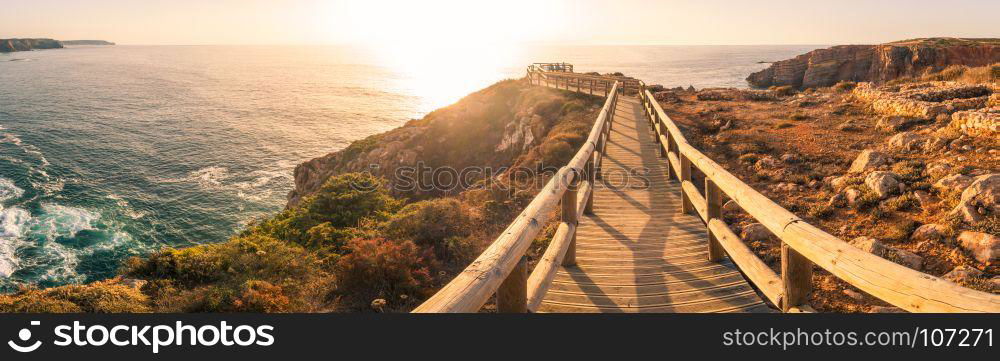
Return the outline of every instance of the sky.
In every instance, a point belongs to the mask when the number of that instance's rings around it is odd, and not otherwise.
[[[912,38],[938,36],[971,37],[1000,37],[1000,0],[871,0],[799,1],[791,0],[743,1],[727,0],[291,0],[4,0],[0,8],[0,38],[25,37],[45,37],[63,40],[100,39],[124,44],[179,45],[224,44],[442,44],[459,42],[498,43],[673,45],[844,44],[871,44]]]

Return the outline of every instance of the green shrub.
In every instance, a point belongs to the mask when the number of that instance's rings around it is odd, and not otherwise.
[[[923,173],[925,166],[923,162],[915,160],[909,160],[905,161],[899,162],[892,166],[892,172],[902,177],[906,183],[913,183],[923,178]]]
[[[819,203],[811,206],[808,211],[808,215],[815,218],[820,219],[825,219],[832,215],[835,212],[835,208],[825,203]]]
[[[366,219],[384,220],[401,205],[402,201],[393,198],[384,187],[384,181],[368,173],[349,173],[329,178],[317,193],[305,198],[298,207],[286,210],[269,219],[254,224],[245,231],[243,235],[259,234],[312,247],[323,246],[341,247],[345,238],[351,235],[350,231],[331,231],[330,228],[343,228],[356,227]],[[322,226],[310,236],[310,229],[317,226]],[[317,245],[318,241],[326,244]]]
[[[919,203],[914,194],[912,193],[907,193],[902,195],[886,200],[884,204],[887,210],[894,211],[904,211],[912,209],[918,205]]]
[[[131,277],[146,279],[152,281],[144,287],[144,291],[153,296],[157,312],[289,312],[293,311],[302,312],[312,311],[320,307],[332,287],[328,269],[333,266],[323,262],[315,252],[311,252],[300,246],[260,235],[234,237],[225,243],[191,247],[179,250],[167,249],[153,254],[144,259],[134,258],[127,262],[124,272]]]
[[[466,246],[461,240],[469,235],[472,225],[467,211],[461,202],[453,198],[442,198],[409,204],[388,220],[384,228],[386,237],[397,240],[410,240],[422,248],[433,248],[440,259],[447,260],[462,253],[461,249]]]

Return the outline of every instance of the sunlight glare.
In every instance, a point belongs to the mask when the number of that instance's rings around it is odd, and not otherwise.
[[[373,51],[382,66],[400,74],[399,86],[423,99],[422,110],[427,111],[455,102],[463,96],[512,74],[508,71],[514,66],[522,66],[519,51],[523,43],[547,38],[556,29],[560,29],[563,22],[562,2],[548,2],[542,5],[532,1],[518,0],[501,2],[444,0],[428,1],[400,1],[377,0],[351,3],[347,9],[352,29],[362,38],[356,40],[360,45]]]

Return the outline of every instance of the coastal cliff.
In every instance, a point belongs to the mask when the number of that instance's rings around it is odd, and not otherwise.
[[[42,38],[38,38],[34,39],[0,39],[0,52],[28,51],[38,49],[49,49],[64,48],[63,43],[57,40]]]
[[[881,83],[901,77],[917,76],[930,71],[939,71],[950,65],[983,66],[1000,62],[1000,39],[977,39],[929,38],[903,41],[877,45],[845,45],[815,50],[788,60],[777,61],[768,68],[752,74],[745,79],[754,87],[791,86],[801,89],[831,86],[841,81],[867,81]]]
[[[369,172],[387,180],[395,195],[416,198],[460,193],[461,188],[416,189],[408,191],[393,187],[397,179],[393,176],[400,167],[414,167],[420,165],[436,169],[446,167],[460,171],[468,167],[499,169],[513,166],[536,167],[540,164],[558,166],[565,163],[585,138],[593,114],[600,107],[597,98],[564,93],[541,87],[532,87],[518,81],[503,81],[466,97],[455,104],[430,113],[422,119],[415,119],[401,127],[357,141],[344,149],[300,164],[294,171],[295,187],[288,195],[289,207],[295,206],[303,197],[316,192],[330,176],[353,172]]]
[[[62,41],[63,45],[70,46],[91,45],[95,45],[106,46],[116,45],[116,43],[103,40],[65,40]]]

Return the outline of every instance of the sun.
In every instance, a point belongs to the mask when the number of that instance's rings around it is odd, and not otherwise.
[[[510,75],[512,67],[524,65],[521,50],[524,43],[545,38],[562,25],[563,14],[555,9],[559,2],[548,2],[543,6],[531,1],[465,1],[449,0],[403,1],[375,0],[351,2],[345,8],[350,30],[357,44],[372,51],[380,65],[400,74],[397,85],[419,95],[423,100],[421,111],[427,111],[452,103],[470,92]]]

